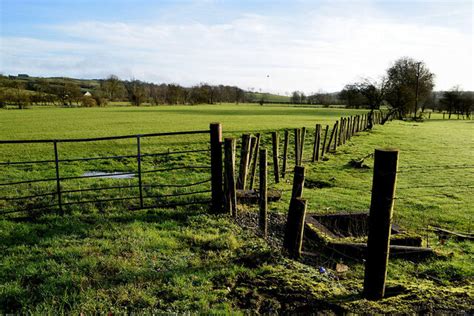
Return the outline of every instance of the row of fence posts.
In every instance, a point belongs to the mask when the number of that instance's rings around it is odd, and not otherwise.
[[[217,213],[224,211],[233,217],[237,217],[237,190],[245,190],[250,169],[249,188],[253,189],[258,161],[259,169],[259,193],[258,197],[259,213],[259,227],[264,237],[268,235],[268,203],[267,182],[268,168],[267,149],[260,148],[260,133],[253,136],[245,133],[242,137],[242,143],[239,175],[236,180],[236,140],[232,138],[227,138],[222,142],[222,125],[218,123],[212,123],[210,128],[211,140],[211,158],[212,210]],[[364,292],[366,297],[372,299],[381,299],[384,295],[389,246],[390,232],[398,157],[398,150],[375,150],[374,176],[369,221],[368,251],[366,265],[364,284]],[[305,169],[302,165],[303,148],[306,129],[294,129],[295,135],[295,164],[292,190],[283,245],[292,258],[299,258],[301,254],[307,205],[307,201],[302,197],[305,177]],[[369,122],[367,115],[359,115],[342,119],[335,123],[328,142],[326,143],[329,126],[326,127],[322,148],[319,148],[321,143],[321,125],[317,123],[313,150],[312,161],[317,161],[323,158],[325,153],[336,150],[337,146],[342,145],[359,131],[367,129]],[[280,177],[278,163],[278,132],[272,132],[272,153],[274,168],[275,183],[278,183]],[[289,144],[289,132],[285,131],[283,154],[282,177],[286,176],[287,155]],[[373,124],[379,124],[382,119],[382,113],[374,113]],[[222,158],[222,143],[224,147],[224,169]]]

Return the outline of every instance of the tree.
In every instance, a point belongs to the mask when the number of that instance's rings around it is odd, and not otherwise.
[[[430,72],[430,71],[424,62],[415,60],[411,58],[405,57],[397,60],[392,67],[387,70],[387,81],[386,100],[390,106],[398,111],[400,118],[412,112],[415,119],[418,109],[418,105],[428,98],[432,91],[434,84],[434,74]]]
[[[386,91],[386,84],[387,82],[384,76],[379,82],[375,81],[371,81],[370,79],[366,79],[362,82],[357,85],[359,92],[365,99],[369,106],[370,110],[368,117],[368,128],[372,130],[373,124],[373,115],[375,110],[380,108],[384,100]]]
[[[148,94],[144,84],[138,80],[133,80],[129,82],[128,82],[126,87],[128,94],[129,101],[130,101],[132,105],[139,106],[147,100]]]
[[[107,98],[112,101],[119,100],[123,99],[126,93],[126,91],[125,87],[123,83],[118,77],[114,75],[110,75],[102,84],[102,88],[106,94]]]
[[[357,109],[364,105],[365,104],[367,104],[367,100],[365,96],[361,93],[362,83],[361,85],[357,84],[347,84],[339,94],[339,98],[345,101],[347,107],[351,108],[355,108]]]

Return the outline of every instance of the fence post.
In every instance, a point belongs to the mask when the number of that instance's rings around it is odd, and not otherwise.
[[[59,211],[60,215],[64,215],[64,212],[62,202],[62,198],[60,181],[59,168],[59,158],[58,154],[57,141],[54,141],[54,148],[55,162],[56,182],[57,192]]]
[[[298,165],[301,165],[303,160],[304,145],[306,133],[306,127],[302,127],[301,132],[301,136],[300,134],[301,140],[300,144],[299,159],[300,159]]]
[[[302,166],[295,166],[292,190],[292,196],[290,197],[295,198],[302,197],[304,184],[305,174],[305,168]]]
[[[324,156],[326,144],[326,141],[328,133],[329,125],[326,125],[325,133],[324,135],[323,144],[321,152],[321,160]]]
[[[137,135],[137,164],[138,172],[139,190],[140,204],[140,208],[143,208],[143,190],[142,183],[141,164],[141,141],[140,135]]]
[[[278,162],[279,151],[278,144],[279,146],[278,133],[276,132],[272,132],[272,143],[273,155],[274,175],[275,179],[275,183],[279,183],[279,160]]]
[[[301,248],[297,241],[303,238],[302,230],[304,226],[304,213],[306,209],[306,202],[304,202],[304,211],[302,216],[301,199],[303,192],[305,173],[305,168],[302,166],[296,166],[294,170],[292,193],[285,231],[284,242],[284,248],[288,250],[290,254],[290,256],[295,257],[299,256]],[[300,250],[295,252],[298,248]]]
[[[333,151],[336,152],[337,148],[337,142],[339,126],[339,121],[336,121],[336,123],[334,127],[334,136]]]
[[[242,137],[240,164],[239,176],[238,178],[237,185],[237,189],[244,190],[245,190],[248,171],[248,163],[250,151],[250,135],[248,134],[243,134]]]
[[[316,124],[315,133],[315,137],[314,141],[313,150],[312,162],[319,161],[320,140],[321,134],[321,126],[320,124]]]
[[[303,199],[299,198],[291,198],[290,205],[286,225],[284,240],[284,246],[287,250],[291,258],[299,258],[301,255],[302,245],[304,233],[304,229],[305,217],[306,213],[307,201]]]
[[[224,192],[225,202],[224,207],[224,211],[234,217],[238,216],[237,215],[237,205],[236,194],[235,171],[235,138],[226,138],[224,144],[225,163]]]
[[[372,300],[377,300],[384,297],[387,268],[389,253],[389,246],[391,230],[391,223],[396,185],[398,158],[399,150],[382,150],[376,149],[374,156],[374,168],[371,203],[369,217],[369,230],[367,246],[367,258],[365,267],[364,290],[365,297]]]
[[[287,130],[285,130],[284,137],[284,145],[283,152],[282,171],[282,178],[285,178],[287,166],[287,160],[289,141],[289,131]]]
[[[259,215],[259,226],[264,236],[267,237],[268,226],[267,207],[268,200],[267,199],[267,149],[261,149],[259,155]]]
[[[222,211],[223,195],[223,183],[222,140],[222,125],[219,123],[210,123],[210,134],[211,156],[211,180],[212,202],[211,208],[213,212],[218,213]]]
[[[295,148],[295,166],[299,165],[300,157],[300,129],[296,128],[297,129],[294,129]]]
[[[252,167],[250,176],[250,180],[249,189],[253,189],[254,181],[255,181],[256,169],[258,160],[258,156],[260,144],[260,133],[258,133],[257,132],[256,137],[253,159],[251,156],[251,161]]]
[[[333,127],[332,131],[331,132],[330,138],[328,143],[327,146],[326,152],[330,153],[329,152],[331,148],[330,146],[331,146],[332,141],[334,137],[334,134],[337,129],[337,122],[336,122]]]

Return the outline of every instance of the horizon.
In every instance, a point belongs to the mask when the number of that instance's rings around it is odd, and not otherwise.
[[[129,3],[125,0],[96,2],[89,0],[71,2],[56,0],[7,0],[1,2],[1,34],[0,73],[17,74],[25,73],[35,77],[68,77],[86,79],[104,79],[113,73],[123,80],[135,79],[155,83],[177,83],[186,87],[202,83],[232,85],[248,91],[273,93],[284,95],[296,90],[311,93],[340,91],[345,85],[369,77],[377,80],[396,59],[406,56],[422,60],[435,75],[435,91],[444,91],[458,85],[464,90],[474,91],[473,76],[473,58],[472,1],[422,1],[411,2],[373,1],[316,1],[278,2],[260,1],[255,3],[248,1],[181,1],[177,3],[166,1],[158,3],[142,0]]]

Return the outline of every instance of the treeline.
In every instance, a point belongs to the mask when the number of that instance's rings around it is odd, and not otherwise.
[[[212,104],[224,102],[229,103],[247,102],[245,91],[237,87],[221,85],[215,86],[204,83],[191,87],[184,87],[177,84],[157,84],[145,82],[138,80],[121,80],[116,76],[112,75],[105,79],[85,81],[66,78],[34,78],[24,75],[19,76],[0,76],[0,106],[13,105],[23,108],[29,104],[40,105],[85,106],[83,107],[104,106],[109,102],[129,102],[136,107],[146,103],[153,105],[166,104],[170,105],[181,104]]]
[[[371,109],[371,113],[382,106],[391,108],[390,114],[398,114],[400,119],[411,115],[416,118],[427,109],[445,111],[450,114],[461,114],[469,117],[474,105],[474,93],[461,91],[457,86],[449,91],[433,92],[435,75],[430,71],[424,62],[405,57],[397,60],[393,64],[379,80],[362,79],[362,81],[348,84],[338,93],[319,93],[307,96],[299,91],[292,92],[291,103],[333,105],[343,104],[350,108],[366,108]]]

